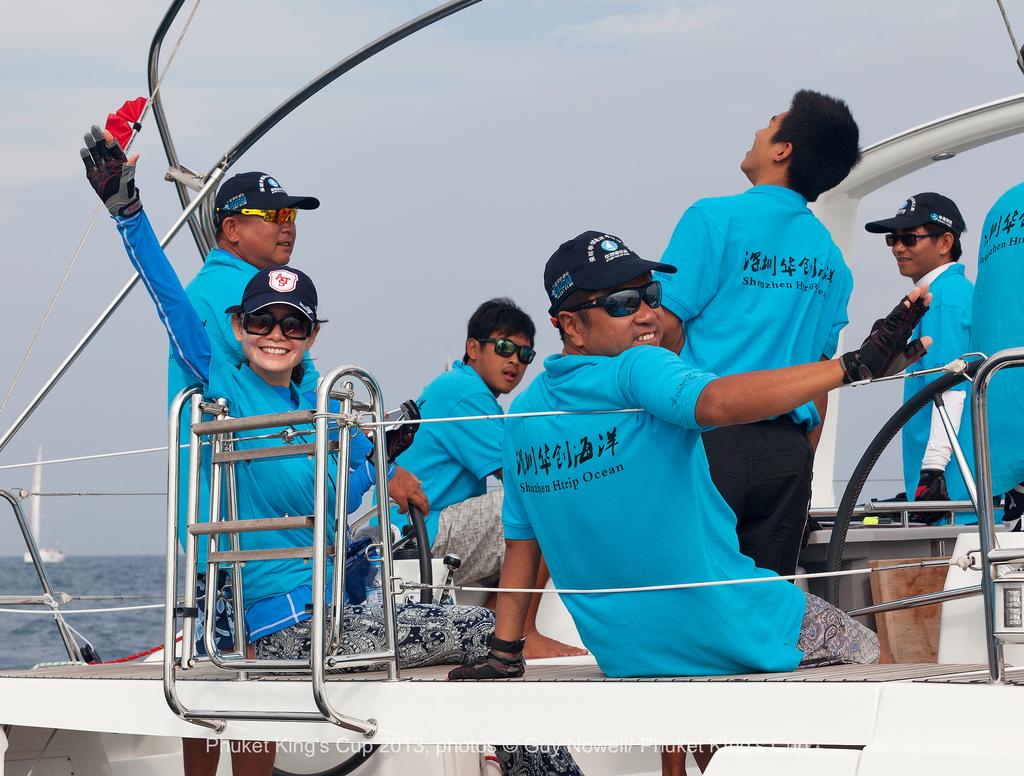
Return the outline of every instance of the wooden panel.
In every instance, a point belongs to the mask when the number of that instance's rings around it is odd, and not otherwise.
[[[283,530],[313,527],[313,518],[310,514],[306,516],[290,516],[274,518],[253,519],[232,521],[220,521],[216,523],[201,523],[188,526],[188,532],[193,535],[227,534],[271,530]]]
[[[935,604],[875,615],[879,638],[887,643],[896,663],[936,663],[937,656],[941,607]],[[944,565],[934,567],[901,569],[872,574],[870,578],[871,593],[874,604],[942,590],[948,570]],[[872,568],[920,561],[920,558],[874,560],[869,562]]]

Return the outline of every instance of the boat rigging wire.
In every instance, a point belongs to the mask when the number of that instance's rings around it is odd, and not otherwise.
[[[969,553],[963,556],[901,563],[874,568],[860,568],[845,570],[724,580],[715,580],[632,587],[602,588],[510,588],[418,583],[407,582],[399,577],[393,579],[397,592],[427,590],[496,593],[529,593],[571,595],[595,595],[615,593],[631,593],[676,590],[759,583],[816,579],[870,574],[888,571],[930,567],[955,566],[966,570],[972,568],[978,560]],[[164,608],[165,604],[158,604],[88,609],[60,609],[56,601],[51,599],[48,610],[0,609],[0,613],[56,616],[72,614],[121,612],[160,608]]]
[[[1016,60],[1019,69],[1024,73],[1024,52],[1021,48],[1016,39],[1007,15],[1004,5],[1003,0],[996,0],[997,4],[1009,37],[1013,47]]]
[[[52,611],[48,610],[38,610],[0,609],[0,613],[9,614],[23,614],[57,616],[72,614],[78,614],[91,613],[95,614],[154,609],[158,608],[163,609],[166,605],[161,603],[159,604],[154,604],[119,607],[89,608],[83,609],[64,609],[54,608]]]
[[[688,589],[746,584],[829,578],[870,574],[885,571],[942,566],[957,566],[964,569],[970,569],[977,560],[969,554],[956,558],[910,562],[875,568],[858,568],[845,570],[748,578],[729,580],[716,580],[633,587],[603,588],[569,588],[565,589],[551,588],[542,589],[530,588],[485,587],[453,585],[430,585],[406,582],[399,577],[395,578],[399,592],[428,588],[445,591],[452,590],[465,592],[550,594],[555,593],[562,595],[595,595],[615,593],[646,592]]]
[[[124,496],[128,497],[141,496],[166,496],[166,491],[138,492],[120,491],[98,492],[45,492],[21,491],[20,494],[22,498],[30,496],[49,497],[92,496]]]
[[[106,453],[95,454],[48,460],[16,464],[9,464],[0,466],[0,470],[7,470],[12,469],[25,468],[37,465],[44,465],[103,459],[133,455],[160,452],[167,452],[167,446],[162,447],[146,448]]]
[[[70,275],[91,232],[98,216],[104,206],[100,202],[93,211],[86,228],[71,258],[42,318],[37,327],[8,389],[0,405],[0,414],[2,414],[15,390],[57,302],[65,287]],[[191,13],[187,18],[157,82],[140,115],[137,123],[141,125],[150,109],[154,95],[158,95],[161,86],[189,29],[191,23],[202,0],[195,0]],[[138,134],[136,129],[123,150],[128,151]]]

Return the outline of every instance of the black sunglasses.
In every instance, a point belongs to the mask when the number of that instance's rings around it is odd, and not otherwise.
[[[493,343],[495,352],[499,356],[506,358],[516,354],[521,364],[528,365],[535,359],[536,351],[531,347],[523,345],[519,345],[512,341],[507,339],[485,338],[478,338],[479,343]]]
[[[887,246],[892,247],[897,243],[901,243],[907,247],[914,247],[919,240],[938,237],[939,235],[929,233],[921,234],[914,233],[900,234],[889,233],[885,235],[885,242]]]
[[[287,315],[279,319],[268,312],[258,312],[254,313],[242,313],[241,324],[244,331],[249,334],[261,336],[270,334],[276,326],[280,325],[282,334],[288,339],[303,340],[308,339],[313,330],[314,322],[304,317],[296,315]]]
[[[641,301],[653,310],[661,306],[662,298],[662,287],[660,281],[652,281],[642,286],[618,290],[572,307],[566,308],[565,312],[573,312],[598,307],[605,310],[612,317],[626,317],[634,314],[640,309]]]

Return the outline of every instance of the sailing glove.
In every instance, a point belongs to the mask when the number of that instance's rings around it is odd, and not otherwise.
[[[949,499],[944,470],[922,470],[920,474],[919,483],[914,495],[914,501],[948,501]],[[952,512],[912,512],[909,517],[912,521],[925,523],[930,525],[942,519],[952,517]]]
[[[135,164],[128,164],[122,147],[111,137],[108,141],[99,127],[94,125],[84,138],[86,147],[81,149],[80,153],[86,170],[87,179],[112,216],[131,217],[141,209],[140,193],[135,184]]]
[[[1024,482],[1009,491],[1004,495],[1003,502],[1003,523],[1007,531],[1021,531],[1024,514]]]
[[[411,446],[420,424],[403,424],[387,431],[385,435],[385,446],[388,463],[394,462],[397,457]],[[415,401],[411,399],[401,403],[402,413],[399,420],[419,420],[421,416],[419,408]],[[373,461],[373,450],[370,451],[369,459]]]
[[[902,371],[921,357],[927,351],[919,338],[908,343],[918,323],[927,311],[927,306],[922,297],[910,303],[909,297],[905,297],[886,317],[875,322],[868,336],[857,350],[843,354],[840,359],[844,375],[843,382],[848,383],[892,375]]]

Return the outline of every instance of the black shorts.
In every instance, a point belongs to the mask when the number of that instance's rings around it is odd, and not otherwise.
[[[813,452],[804,426],[796,424],[788,415],[771,420],[716,429],[702,435],[713,481],[719,491],[736,515],[740,549],[760,567],[785,575],[794,574],[797,565],[810,504]]]

